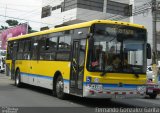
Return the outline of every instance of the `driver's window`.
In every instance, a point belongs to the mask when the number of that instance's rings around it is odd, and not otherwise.
[[[96,68],[94,69],[105,70],[103,69],[110,71],[117,71],[120,66],[121,61],[120,54],[120,47],[121,43],[116,41],[109,42],[105,41],[99,42],[98,41],[94,43],[94,48],[95,46],[94,51],[94,59],[92,63],[92,67]]]
[[[107,70],[109,66],[112,66],[112,70],[110,67],[109,71],[113,71],[117,69],[113,69],[114,65],[119,65],[120,61],[121,61],[120,58],[120,43],[118,42],[110,42],[106,44],[106,46],[107,50],[106,48],[105,65]]]
[[[128,62],[129,65],[140,65],[138,66],[143,65],[143,53],[144,55],[143,50],[143,45],[140,43],[138,43],[138,40],[135,44],[132,40],[132,42],[126,41],[124,43],[124,54],[126,54],[126,58]]]

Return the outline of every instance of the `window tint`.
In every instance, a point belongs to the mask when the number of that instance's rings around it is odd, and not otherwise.
[[[57,43],[58,37],[54,36],[54,34],[49,34],[51,35],[46,35],[42,37],[39,41],[39,60],[55,60],[55,57],[57,49]]]
[[[30,39],[26,39],[24,42],[24,52],[23,59],[25,60],[29,60],[30,59],[31,51],[31,43]]]
[[[12,60],[16,60],[17,56],[18,43],[19,42],[15,41],[13,43],[13,49]]]
[[[68,61],[70,57],[70,52],[57,52],[57,59],[56,60]]]
[[[29,40],[25,40],[24,46],[25,44],[24,51],[25,52],[29,52],[31,48],[31,41]]]
[[[7,60],[8,60],[12,59],[13,49],[13,42],[8,42],[7,53]]]
[[[59,39],[58,50],[69,51],[70,51],[71,47],[71,36],[69,35],[67,36],[61,36]]]
[[[8,48],[8,59],[9,57],[11,58],[10,54],[12,54],[11,52],[13,52],[14,59],[25,60],[58,60],[67,61],[70,59],[71,45],[71,36],[74,36],[73,33],[74,30],[66,30],[68,31],[59,32],[43,35],[33,37],[29,37],[29,38],[18,41],[14,41],[11,46],[12,48]],[[9,43],[10,45],[12,44],[10,43]],[[12,49],[12,51],[10,50]]]
[[[33,37],[32,40],[32,45],[31,43],[32,51],[32,58],[31,59],[33,60],[37,60],[38,56],[38,51],[37,53],[38,49],[38,40],[37,42],[38,37]]]
[[[22,60],[23,58],[23,53],[17,53],[17,60]]]
[[[74,39],[79,38],[86,38],[86,37],[89,32],[89,28],[82,28],[78,29],[75,29],[74,32],[73,37]]]
[[[45,54],[45,59],[48,60],[55,60],[55,58],[56,52],[48,52],[46,53]]]
[[[55,37],[50,37],[52,38],[47,38],[46,43],[46,50],[51,51],[55,51],[57,48],[57,39],[59,38]]]
[[[20,41],[19,40],[18,52],[23,52],[24,50],[24,40]]]
[[[46,49],[46,36],[42,36],[40,40],[38,42],[39,46],[39,50],[40,52],[44,52]]]
[[[71,38],[72,34],[71,36],[72,33],[69,29],[68,31],[64,31],[62,36],[60,33],[61,36],[59,36],[58,44],[58,48],[56,56],[56,60],[68,61],[70,58],[71,44]]]
[[[22,60],[23,58],[24,45],[24,40],[20,40],[22,41],[18,41],[18,45],[17,54],[17,58],[18,60]]]

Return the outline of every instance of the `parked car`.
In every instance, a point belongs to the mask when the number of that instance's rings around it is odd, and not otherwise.
[[[147,76],[148,80],[151,80],[152,82],[152,80],[155,76],[152,69],[152,66],[147,66]]]
[[[147,84],[146,91],[146,95],[149,95],[150,98],[155,99],[156,98],[159,93],[160,95],[160,83],[159,85],[160,81],[159,83],[160,79],[160,77],[159,73],[157,74],[155,74],[152,68],[152,66],[147,66]],[[160,67],[156,67],[158,71],[159,68]]]
[[[5,72],[5,56],[0,56],[0,70],[1,74],[3,72]]]
[[[6,54],[6,50],[4,50],[0,49],[0,70],[1,74],[3,72],[5,72],[5,66],[6,68],[5,64]]]

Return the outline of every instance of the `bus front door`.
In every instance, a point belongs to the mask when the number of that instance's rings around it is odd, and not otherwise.
[[[83,83],[84,69],[85,53],[86,53],[85,50],[86,52],[85,46],[86,48],[85,44],[86,46],[86,39],[81,39],[83,40],[74,40],[73,42],[72,53],[71,72],[70,89],[70,93],[76,94],[78,95],[82,95],[83,93]]]

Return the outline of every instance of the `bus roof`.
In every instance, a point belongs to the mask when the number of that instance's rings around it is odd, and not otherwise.
[[[134,24],[132,23],[119,21],[105,20],[92,20],[94,21],[90,21],[76,24],[65,26],[57,28],[54,28],[47,30],[37,32],[24,35],[22,35],[15,37],[9,38],[8,41],[16,40],[30,37],[35,36],[46,34],[57,32],[68,30],[79,28],[88,27],[92,25],[92,24],[99,23],[113,24],[122,25],[130,26],[140,28],[145,29],[144,26],[138,24]]]

